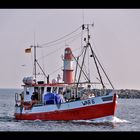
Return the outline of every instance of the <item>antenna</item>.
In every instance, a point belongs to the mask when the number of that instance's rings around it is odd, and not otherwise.
[[[38,46],[32,45],[29,47],[34,48],[34,70],[35,80],[35,84],[36,82],[36,60],[37,62],[36,57],[36,47]]]
[[[84,25],[84,9],[82,9],[82,19]]]
[[[34,47],[35,45],[35,30],[34,32]]]

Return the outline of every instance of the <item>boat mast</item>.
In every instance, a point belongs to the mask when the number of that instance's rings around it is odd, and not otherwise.
[[[36,81],[37,77],[37,68],[36,70],[37,65],[38,65],[40,69],[43,73],[47,80],[48,78],[48,77],[45,73],[41,66],[40,65],[37,60],[36,53],[36,48],[37,48],[41,47],[37,45],[38,46],[35,45],[30,47],[32,48],[33,46],[34,50],[34,69],[35,81],[35,85],[36,83],[37,79]]]
[[[37,63],[36,56],[36,48],[39,47],[35,45],[31,45],[31,48],[34,48],[34,71],[35,83],[36,85],[36,74],[37,76],[36,71],[36,61]]]
[[[35,77],[35,84],[36,82],[36,47],[38,47],[34,45],[34,65]]]
[[[95,53],[94,53],[90,43],[89,41],[90,37],[89,32],[89,24],[87,24],[87,29],[86,27],[87,31],[87,38],[88,38],[87,42],[87,46],[89,46],[91,50],[92,54],[91,56],[93,57],[97,71],[100,79],[100,80],[101,83],[104,90],[105,86],[102,79],[99,69],[99,68],[96,61]],[[84,24],[83,26],[83,30],[85,28]],[[94,25],[92,24],[91,24],[92,26]]]
[[[105,86],[102,79],[99,69],[99,68],[96,61],[95,54],[93,51],[93,50],[89,41],[90,37],[89,32],[89,24],[87,24],[87,28],[88,38],[88,43],[87,41],[88,47],[89,45],[92,53],[91,57],[93,57],[95,64],[95,65],[97,69],[98,74],[100,79],[100,81],[104,90]]]
[[[79,75],[77,84],[76,89],[76,96],[77,98],[78,86],[80,81],[82,70],[83,72],[82,68],[83,69],[84,62],[87,50],[87,49],[89,45],[89,38],[90,40],[89,31],[89,24],[87,24],[87,28],[86,29],[85,24],[82,25],[82,30],[87,29],[87,39],[88,37],[87,42],[85,47],[84,45],[85,49],[85,50],[82,62],[80,70],[80,74]],[[90,79],[88,78],[87,78],[89,82],[90,84]],[[84,38],[84,41],[86,41],[86,38]]]

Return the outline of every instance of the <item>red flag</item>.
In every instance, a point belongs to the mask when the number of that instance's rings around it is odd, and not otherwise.
[[[25,53],[31,53],[31,48],[27,48],[26,50],[25,48]]]

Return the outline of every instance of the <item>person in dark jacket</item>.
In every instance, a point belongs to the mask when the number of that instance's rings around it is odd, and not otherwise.
[[[33,93],[32,97],[31,95],[32,105],[37,103],[39,99],[39,97],[38,99],[39,93],[37,92],[33,92]]]

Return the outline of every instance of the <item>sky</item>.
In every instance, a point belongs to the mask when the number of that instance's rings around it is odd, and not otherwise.
[[[73,31],[83,24],[90,24],[94,23],[94,27],[91,27],[91,41],[94,45],[94,50],[104,67],[113,84],[116,89],[140,89],[140,22],[140,9],[0,9],[0,88],[21,88],[23,78],[28,76],[32,76],[33,72],[33,54],[26,54],[24,50],[32,45],[36,44],[40,45],[57,39]],[[44,56],[42,60],[38,60],[43,67],[46,73],[48,74],[52,73],[51,78],[52,79],[56,77],[58,73],[53,73],[55,69],[61,68],[63,64],[62,60],[62,56],[64,53],[64,48],[68,45],[74,50],[78,49],[80,41],[76,41],[72,44],[68,42],[64,41],[62,43],[55,46],[50,47],[38,48],[37,56],[38,58]],[[74,51],[74,55],[78,55],[78,51]],[[62,74],[62,70],[60,69],[59,73]],[[92,69],[92,65],[90,65],[90,69]]]

